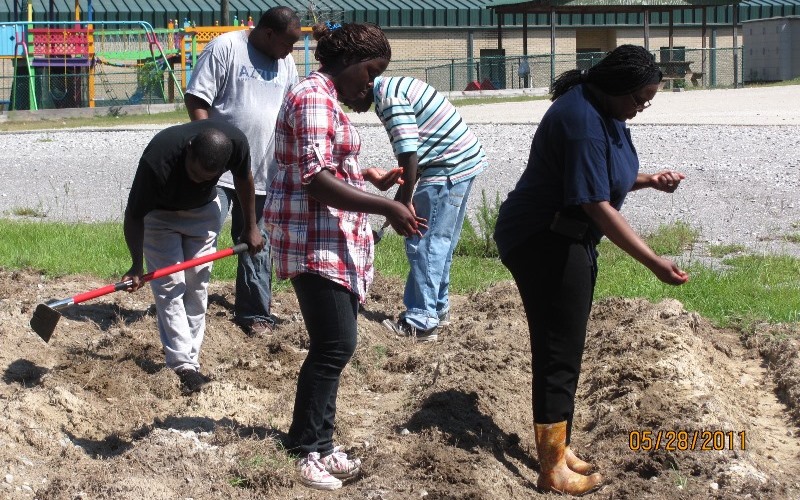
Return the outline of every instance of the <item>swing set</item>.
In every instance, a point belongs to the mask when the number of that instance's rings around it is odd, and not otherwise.
[[[173,29],[164,30],[142,29],[135,27],[121,29],[117,27],[112,29],[101,24],[95,30],[95,68],[97,79],[105,95],[96,99],[110,105],[131,104],[139,104],[155,100],[165,102],[175,102],[176,91],[182,101],[183,94],[174,72],[174,67],[178,59],[178,40],[183,36],[181,32]]]
[[[72,107],[95,107],[98,79],[105,94],[104,102],[114,104],[136,104],[141,102],[146,93],[158,95],[164,103],[173,97],[176,87],[182,100],[183,94],[170,63],[170,54],[166,51],[151,25],[143,21],[91,22],[60,21],[15,23],[14,79],[9,106],[11,110]],[[130,29],[113,31],[135,33],[140,43],[136,51],[120,50],[120,43],[114,43],[113,37],[105,38],[108,25],[127,25]],[[103,68],[103,65],[136,69],[136,78],[132,84],[112,84]],[[104,57],[98,50],[98,41],[111,57]],[[117,90],[126,94],[125,101],[117,98]],[[148,49],[141,49],[145,42]],[[165,75],[169,86],[165,86]]]

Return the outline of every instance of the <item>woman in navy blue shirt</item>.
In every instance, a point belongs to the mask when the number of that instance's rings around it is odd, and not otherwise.
[[[670,170],[652,174],[639,173],[638,157],[625,122],[647,108],[657,92],[662,75],[651,53],[641,47],[623,44],[590,69],[566,71],[552,84],[552,104],[535,132],[527,166],[518,183],[501,206],[494,236],[504,265],[509,268],[520,292],[529,324],[533,366],[533,407],[537,452],[541,467],[538,488],[577,495],[599,488],[603,480],[599,473],[590,474],[593,466],[577,458],[569,448],[574,402],[597,271],[595,247],[603,235],[653,272],[663,282],[680,286],[689,276],[670,260],[660,257],[637,235],[619,211],[628,192],[648,186],[671,194],[685,176]]]

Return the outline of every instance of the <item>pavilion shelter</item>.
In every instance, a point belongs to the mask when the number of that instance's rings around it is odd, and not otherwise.
[[[498,21],[497,39],[498,49],[502,49],[503,39],[503,22],[505,15],[515,15],[520,14],[523,20],[523,55],[527,56],[527,35],[529,14],[549,16],[551,52],[551,82],[556,78],[556,29],[561,24],[580,24],[580,17],[589,17],[606,16],[612,18],[619,15],[637,15],[641,18],[643,46],[650,50],[650,25],[654,17],[666,13],[668,17],[669,33],[669,49],[667,59],[661,61],[668,78],[675,76],[681,77],[686,75],[682,74],[675,75],[674,71],[685,71],[685,65],[673,64],[674,28],[674,18],[676,10],[683,14],[688,10],[693,14],[699,13],[701,20],[702,49],[706,48],[708,18],[710,10],[722,8],[732,8],[731,20],[733,39],[733,81],[736,86],[740,80],[738,73],[738,35],[737,31],[739,6],[739,0],[721,0],[530,0],[526,1],[512,0],[495,0],[485,5],[495,13]],[[705,68],[705,60],[700,65]]]

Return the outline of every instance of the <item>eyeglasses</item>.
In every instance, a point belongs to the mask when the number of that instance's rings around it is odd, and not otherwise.
[[[647,108],[650,107],[651,103],[649,99],[643,102],[639,102],[639,101],[634,94],[629,94],[631,97],[636,107],[637,111],[642,111]]]

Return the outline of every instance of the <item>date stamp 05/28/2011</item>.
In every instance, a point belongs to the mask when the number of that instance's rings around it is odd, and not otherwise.
[[[670,451],[707,451],[746,450],[746,431],[700,430],[634,430],[629,432],[629,450],[646,452],[659,450]]]

